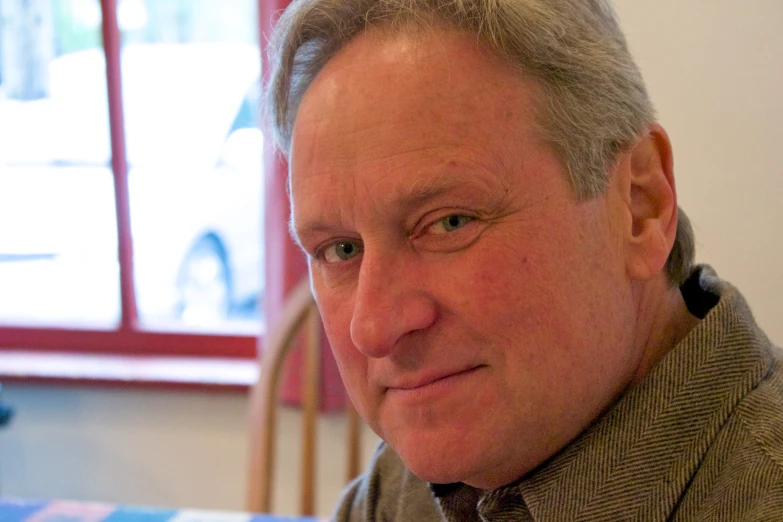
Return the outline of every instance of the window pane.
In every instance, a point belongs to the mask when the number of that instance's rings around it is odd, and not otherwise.
[[[60,326],[115,326],[119,316],[119,287],[113,181],[108,161],[109,141],[105,81],[100,44],[101,13],[97,0],[2,0],[0,6],[3,24],[0,34],[0,322]]]
[[[260,315],[257,303],[262,290],[262,138],[258,123],[260,54],[257,39],[256,0],[203,1],[183,0],[121,0],[118,5],[118,20],[122,33],[123,48],[121,58],[136,292],[140,319],[147,328],[258,331]]]

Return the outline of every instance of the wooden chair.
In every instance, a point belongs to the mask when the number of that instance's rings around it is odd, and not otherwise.
[[[316,426],[319,409],[319,386],[321,339],[321,324],[319,315],[310,291],[309,282],[306,277],[291,292],[283,308],[279,322],[268,329],[267,342],[260,359],[260,378],[251,391],[250,402],[250,474],[248,482],[247,509],[252,512],[268,513],[272,511],[272,484],[275,470],[276,424],[279,385],[288,356],[298,344],[298,331],[305,329],[306,339],[304,346],[304,366],[302,376],[302,428],[300,506],[300,515],[313,515],[315,511]],[[359,474],[361,449],[360,445],[361,423],[351,401],[347,401],[346,413],[348,425],[348,435],[346,439],[347,476],[346,483]]]

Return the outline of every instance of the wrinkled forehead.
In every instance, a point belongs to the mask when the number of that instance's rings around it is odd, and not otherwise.
[[[515,64],[499,55],[475,35],[463,32],[439,22],[419,23],[404,23],[393,26],[383,25],[370,27],[359,33],[339,48],[312,77],[298,77],[291,89],[289,118],[292,135],[299,119],[302,104],[315,85],[329,83],[330,100],[336,101],[338,95],[348,93],[347,105],[360,101],[357,95],[371,103],[387,99],[390,92],[394,90],[400,77],[406,75],[422,82],[416,98],[408,103],[417,101],[425,105],[436,104],[445,92],[455,89],[473,89],[473,94],[466,92],[465,101],[481,102],[482,94],[487,93],[491,96],[502,96],[504,90],[520,87],[527,89],[536,88],[540,91],[537,81]],[[470,84],[458,80],[470,75],[471,70],[476,68],[476,61],[491,64],[497,69],[505,71],[505,82],[499,82],[497,76],[485,77],[482,82]],[[374,74],[385,83],[379,91],[376,84],[369,85],[368,78]],[[341,70],[339,79],[327,73],[337,68]],[[298,52],[305,54],[315,53],[305,45]],[[460,60],[465,55],[473,56],[474,60]],[[291,145],[289,141],[285,152],[290,155]],[[380,63],[383,67],[371,67]]]
[[[382,125],[389,122],[410,122],[413,127],[425,121],[429,124],[422,128],[423,136],[397,136],[397,139],[424,138],[432,131],[449,127],[456,133],[468,131],[474,121],[487,119],[498,121],[515,120],[530,125],[536,122],[541,93],[537,82],[495,55],[474,38],[455,31],[439,28],[424,30],[399,31],[383,28],[373,28],[363,32],[349,42],[327,62],[310,84],[302,97],[293,126],[294,143],[290,152],[295,153],[296,146],[313,142],[312,132],[330,126],[330,132],[347,132],[368,125]]]
[[[444,185],[442,177],[470,171],[501,176],[537,153],[545,144],[536,128],[535,109],[538,97],[536,84],[492,56],[473,40],[457,33],[442,32],[403,34],[375,32],[361,35],[330,60],[315,79],[303,98],[294,127],[290,159],[289,187],[295,214],[313,213],[303,206],[328,193],[351,194],[375,201],[413,200],[419,186],[427,194]],[[351,202],[334,200],[335,208],[351,208]]]

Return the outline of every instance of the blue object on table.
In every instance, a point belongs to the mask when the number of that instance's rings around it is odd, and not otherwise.
[[[317,522],[321,519],[309,517],[288,517],[240,512],[229,512],[202,510],[174,509],[165,509],[95,503],[56,500],[50,501],[37,501],[0,499],[0,522]]]
[[[16,522],[26,520],[34,513],[40,510],[47,503],[43,502],[39,502],[17,503],[0,501],[0,522]]]
[[[0,401],[0,428],[6,425],[9,423],[14,412],[12,408],[5,404]],[[0,398],[2,395],[2,384],[0,384]]]

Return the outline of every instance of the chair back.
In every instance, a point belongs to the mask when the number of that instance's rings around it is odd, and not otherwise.
[[[309,282],[306,277],[290,293],[284,305],[279,321],[268,329],[265,347],[260,356],[260,377],[250,393],[250,474],[248,482],[247,509],[252,512],[272,513],[272,494],[275,465],[278,394],[281,378],[286,367],[285,362],[295,347],[301,346],[303,350],[302,393],[302,434],[300,486],[300,515],[309,516],[315,514],[317,426],[319,407],[321,338],[321,319],[309,288]],[[361,449],[361,423],[351,402],[346,400],[346,411],[348,434],[346,441],[346,483],[359,474]],[[302,337],[299,332],[304,333],[304,343],[296,342]]]

